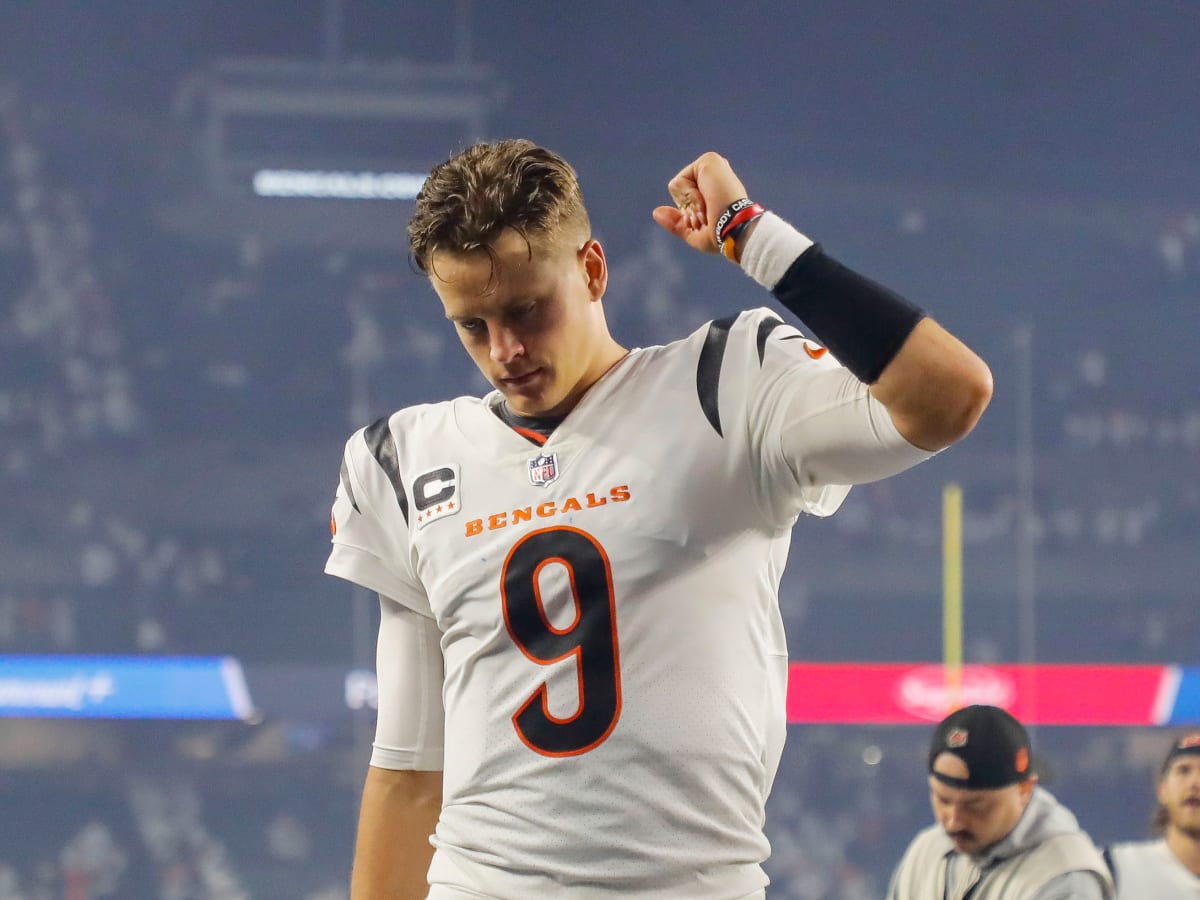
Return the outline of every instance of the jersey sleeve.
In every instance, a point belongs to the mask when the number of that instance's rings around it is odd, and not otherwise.
[[[444,666],[439,644],[440,635],[434,621],[381,594],[381,618],[377,644],[378,718],[370,765],[386,769],[440,771],[443,767],[444,749],[444,710],[441,691],[444,677]]]
[[[757,493],[773,517],[785,522],[804,512],[828,517],[841,505],[852,485],[878,480],[903,471],[935,454],[912,445],[897,430],[886,408],[871,395],[867,387],[850,373],[827,350],[765,308],[742,314],[746,329],[755,336],[747,399],[747,426]]]
[[[422,615],[433,617],[425,589],[415,574],[410,544],[408,498],[397,462],[398,454],[389,421],[385,418],[351,436],[345,447],[330,523],[332,547],[324,571],[392,599]]]

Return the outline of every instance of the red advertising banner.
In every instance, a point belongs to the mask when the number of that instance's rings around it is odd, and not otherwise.
[[[799,723],[921,724],[938,721],[957,707],[978,703],[1002,706],[1028,724],[1079,725],[1154,725],[1168,721],[1179,679],[1178,670],[1171,666],[1050,664],[1026,666],[1009,664],[963,666],[955,681],[940,664],[900,663],[791,663],[788,696],[788,722]]]

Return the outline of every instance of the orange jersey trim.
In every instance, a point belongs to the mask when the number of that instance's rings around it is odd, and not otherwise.
[[[527,438],[540,446],[544,445],[548,438],[537,431],[517,426],[509,426],[516,432]]]

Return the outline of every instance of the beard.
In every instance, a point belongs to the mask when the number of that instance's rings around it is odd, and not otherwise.
[[[1176,823],[1173,826],[1175,830],[1187,837],[1190,841],[1200,842],[1200,823],[1195,823],[1183,825]]]
[[[1200,841],[1200,809],[1193,803],[1169,807],[1167,811],[1167,817],[1170,827],[1194,841]]]

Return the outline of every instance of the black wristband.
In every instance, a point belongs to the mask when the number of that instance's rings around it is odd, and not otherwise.
[[[925,313],[896,293],[840,264],[815,244],[795,260],[772,290],[777,300],[800,319],[845,367],[866,384],[873,384],[899,351],[904,342]]]
[[[714,228],[714,234],[717,246],[721,247],[725,235],[725,231],[732,219],[741,211],[755,205],[747,196],[733,202],[723,210],[717,219]]]

